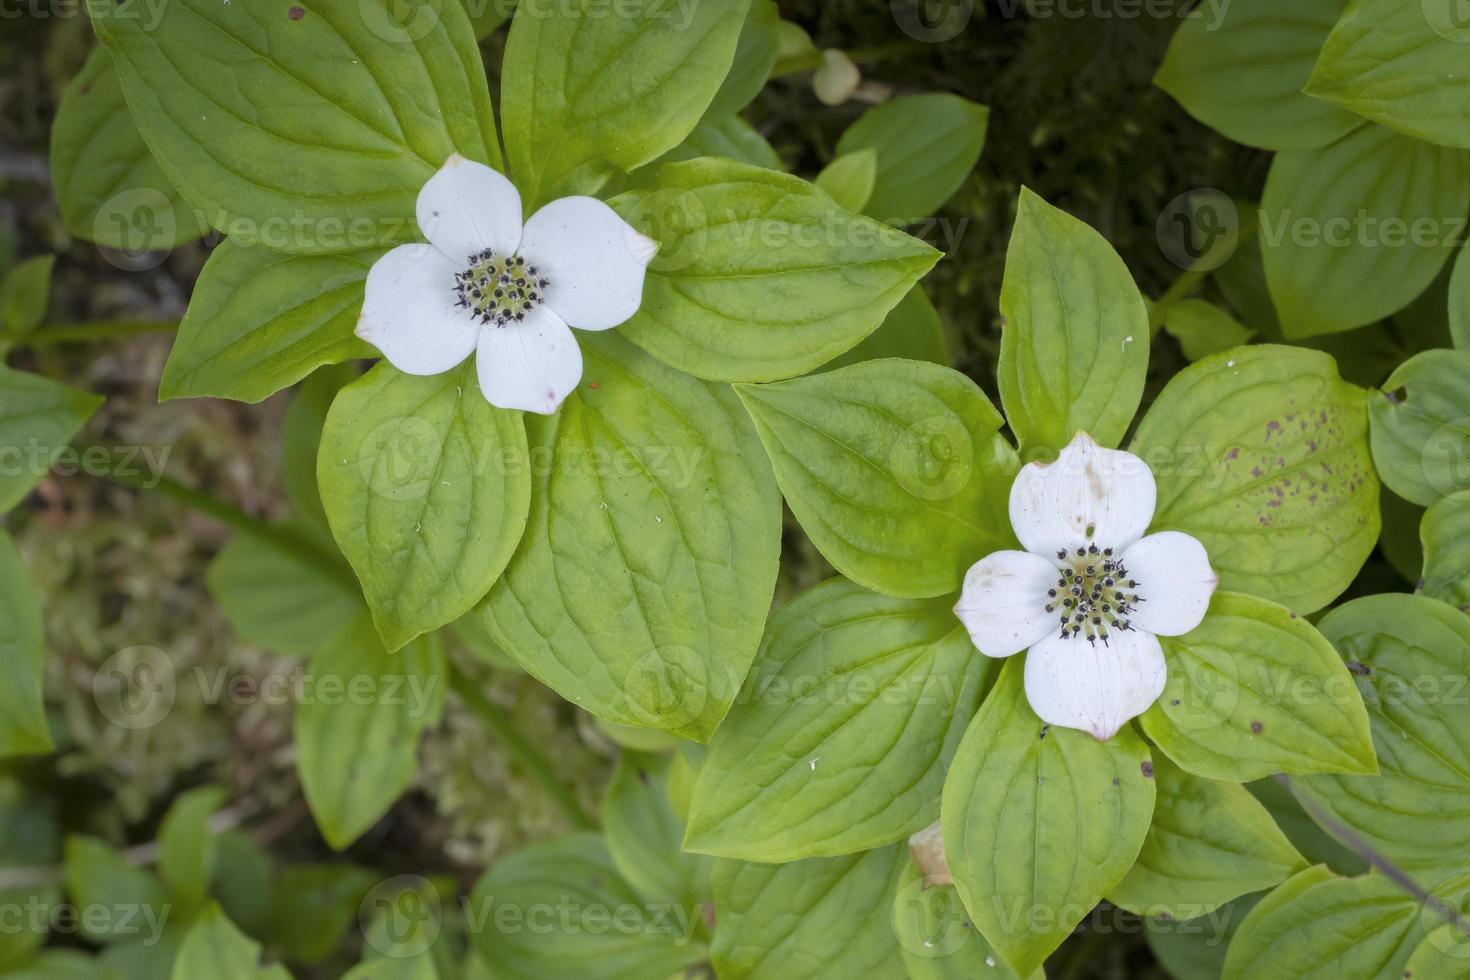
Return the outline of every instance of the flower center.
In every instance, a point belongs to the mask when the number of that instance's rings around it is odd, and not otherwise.
[[[523,256],[499,256],[492,250],[486,249],[468,256],[468,267],[456,275],[456,306],[467,310],[483,324],[504,327],[513,322],[523,321],[526,315],[543,302],[549,282],[534,265],[527,265]]]
[[[1139,593],[1140,583],[1130,576],[1120,557],[1115,557],[1113,548],[1099,550],[1095,544],[1072,551],[1059,550],[1057,556],[1064,564],[1055,587],[1049,590],[1046,611],[1059,614],[1062,639],[1085,637],[1091,643],[1101,640],[1106,646],[1111,633],[1132,630],[1129,617],[1144,600]]]

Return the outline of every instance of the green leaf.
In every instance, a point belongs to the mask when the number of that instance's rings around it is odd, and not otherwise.
[[[231,540],[208,565],[206,580],[211,594],[236,632],[245,639],[275,653],[297,656],[309,656],[365,610],[363,599],[346,570],[339,577],[328,574],[320,564],[313,564],[260,538],[241,533]],[[303,529],[295,532],[307,538],[311,533]]]
[[[312,681],[296,708],[294,731],[302,789],[326,841],[338,851],[348,846],[379,819],[414,778],[418,738],[424,729],[437,723],[443,705],[447,669],[441,644],[432,636],[418,640],[394,655],[387,652],[364,616],[312,655],[306,672]]]
[[[1470,495],[1461,494],[1436,501],[1425,513],[1420,528],[1424,557],[1421,591],[1426,595],[1442,600],[1464,612],[1470,612]]]
[[[327,864],[297,864],[286,867],[278,875],[272,922],[266,932],[285,958],[306,963],[318,963],[338,951],[348,931],[358,920],[362,903],[373,887],[381,882],[382,874],[346,863]]]
[[[774,148],[758,131],[741,117],[733,115],[706,115],[681,144],[659,159],[664,162],[681,162],[703,157],[724,157],[745,164],[779,171],[783,169],[783,163]]]
[[[487,82],[471,25],[458,0],[431,0],[400,6],[381,0],[344,4],[313,0],[271,0],[226,5],[213,0],[184,0],[154,9],[143,0],[87,0],[94,27],[111,52],[132,115],[164,173],[210,225],[235,238],[284,252],[343,252],[415,238],[415,201],[423,184],[455,153],[499,167],[500,161]]]
[[[38,375],[12,370],[0,364],[0,461],[8,465],[0,466],[0,514],[19,503],[46,474],[53,463],[66,449],[71,439],[103,402],[102,398],[57,383]]]
[[[619,980],[630,977],[669,977],[705,958],[707,951],[699,936],[698,910],[676,904],[648,904],[621,878],[601,839],[592,834],[575,833],[550,842],[534,845],[496,863],[476,884],[469,902],[482,921],[469,923],[476,951],[494,976],[506,980],[542,980],[546,978],[579,978],[583,980]]]
[[[1461,350],[1470,349],[1470,249],[1462,247],[1458,250],[1452,269],[1448,287],[1448,324],[1454,348]]]
[[[751,0],[628,0],[613,14],[594,0],[571,0],[546,9],[523,4],[512,22],[502,70],[501,108],[507,157],[528,212],[558,196],[595,192],[617,168],[628,172],[653,160],[682,142],[706,112],[729,71]]]
[[[821,371],[886,357],[926,361],[949,367],[951,359],[943,325],[937,311],[920,284],[916,284],[894,308],[877,330],[848,351],[822,366]]]
[[[1286,337],[1294,339],[1347,330],[1373,322],[1401,310],[1432,282],[1459,238],[1470,203],[1470,156],[1412,140],[1379,126],[1365,126],[1322,148],[1279,152],[1271,166],[1261,201],[1259,234],[1270,292]]]
[[[1061,449],[1082,429],[1104,446],[1118,445],[1141,400],[1148,359],[1149,329],[1146,308],[1128,270],[1111,246],[1093,229],[1023,188],[1007,253],[1001,300],[1003,324],[997,380],[1006,416],[1021,443],[1023,458],[1033,449]]]
[[[191,913],[205,902],[214,872],[216,842],[209,825],[209,819],[225,800],[225,790],[214,786],[205,786],[178,796],[172,803],[160,826],[158,872],[185,914]]]
[[[775,0],[753,0],[740,34],[730,69],[709,107],[706,116],[737,113],[751,103],[765,85],[776,62],[778,53],[780,16]]]
[[[994,661],[979,656],[951,609],[952,598],[923,601],[884,598],[839,578],[822,583],[791,600],[772,619],[740,702],[712,738],[695,792],[687,839],[689,849],[751,860],[778,862],[863,851],[901,839],[937,820],[944,773],[992,675]]]
[[[1113,903],[1138,914],[1185,920],[1199,917],[1240,896],[1274,886],[1307,864],[1274,822],[1268,811],[1241,784],[1195,777],[1161,758],[1153,761],[1157,792],[1153,821],[1133,869],[1106,894]]]
[[[1327,38],[1305,89],[1306,94],[1417,138],[1446,146],[1470,148],[1470,130],[1461,107],[1470,95],[1470,82],[1463,73],[1464,44],[1470,41],[1470,26],[1453,3],[1426,3],[1406,16],[1404,7],[1392,0],[1354,0],[1340,17]]]
[[[909,980],[971,980],[979,975],[997,980],[1017,980],[1017,976],[978,932],[953,885],[926,885],[923,874],[913,861],[908,861],[899,883],[892,910],[891,925],[898,942],[905,973]],[[1027,980],[1046,980],[1044,971],[1038,968]]]
[[[55,863],[60,856],[59,808],[54,797],[12,775],[0,776],[0,869]],[[50,915],[17,916],[0,933],[0,968],[8,977],[21,963],[39,974],[37,980],[45,980],[40,973],[35,951],[45,942],[51,927]],[[51,882],[0,889],[0,907],[8,909],[55,909],[62,901],[61,889]]]
[[[867,111],[841,137],[835,150],[840,158],[869,148],[877,151],[877,170],[874,188],[863,211],[879,219],[912,222],[934,214],[962,185],[978,161],[985,140],[988,122],[988,108],[949,93],[936,93],[899,97]]]
[[[830,195],[843,208],[853,211],[861,211],[872,196],[876,185],[878,153],[876,148],[869,147],[837,157],[816,176],[814,183]]]
[[[1037,968],[1134,862],[1147,835],[1156,795],[1148,747],[1129,726],[1104,743],[1081,731],[1044,725],[1030,709],[1024,692],[1022,662],[1019,657],[1007,662],[995,687],[969,727],[947,772],[942,809],[943,840],[954,883],[981,932],[1015,971],[1025,976]]]
[[[79,917],[77,924],[80,934],[96,943],[125,943],[161,926],[173,909],[169,894],[152,874],[127,862],[119,851],[95,837],[75,835],[66,840],[64,854],[64,881],[68,895],[75,906],[91,914]]]
[[[246,247],[229,238],[213,251],[202,272],[166,364],[160,386],[161,399],[207,396],[258,402],[304,378],[320,366],[375,353],[354,335],[368,270],[382,252],[376,249],[335,255],[284,255],[259,247]]]
[[[593,713],[622,724],[661,729],[703,742],[725,715],[755,655],[774,587],[780,538],[780,497],[752,427],[731,389],[702,382],[668,368],[610,332],[582,335],[585,381],[554,416],[527,419],[533,458],[537,462],[532,510],[520,548],[479,612],[493,639],[529,671],[564,697]]]
[[[1376,766],[1366,710],[1349,674],[1329,642],[1310,623],[1280,605],[1253,596],[1217,591],[1202,624],[1183,636],[1159,638],[1166,655],[1167,677],[1164,693],[1141,718],[1142,729],[1174,762],[1193,774],[1216,779],[1249,780],[1275,773],[1349,772],[1374,773]]]
[[[1273,0],[1231,0],[1229,6],[1199,7],[1182,22],[1153,81],[1181,103],[1191,115],[1235,141],[1270,150],[1300,149],[1324,146],[1363,124],[1359,116],[1301,93],[1325,39],[1345,7],[1345,0],[1299,0],[1288,8]]]
[[[1306,614],[1325,605],[1348,587],[1372,549],[1379,533],[1378,482],[1369,456],[1364,391],[1340,380],[1331,357],[1315,351],[1272,345],[1255,345],[1210,356],[1172,377],[1140,423],[1130,449],[1152,468],[1157,484],[1157,504],[1151,530],[1175,529],[1196,536],[1205,546],[1222,588],[1268,597]]]
[[[260,961],[262,954],[260,945],[248,937],[226,918],[217,905],[210,905],[190,927],[173,965],[170,980],[290,980],[290,973],[281,965],[263,966]]]
[[[1330,836],[1310,818],[1284,780],[1274,777],[1266,777],[1245,785],[1270,813],[1274,822],[1309,863],[1326,865],[1341,875],[1352,876],[1366,872],[1370,866],[1366,860]]]
[[[152,927],[141,931],[145,934],[112,943],[99,953],[92,962],[90,977],[100,976],[109,980],[116,978],[162,978],[171,976],[173,966],[187,933],[187,925],[174,922],[154,932]]]
[[[268,933],[274,899],[274,869],[271,857],[265,848],[246,832],[236,830],[222,833],[216,837],[214,877],[209,889],[227,916],[249,933],[263,935]]]
[[[1470,488],[1470,404],[1470,350],[1430,350],[1418,354],[1401,364],[1383,384],[1383,390],[1368,399],[1372,455],[1383,482],[1398,495],[1428,508],[1442,497]]]
[[[480,391],[472,358],[455,370],[429,377],[406,375],[385,362],[340,391],[327,417],[318,460],[318,480],[332,533],[362,583],[374,621],[390,652],[414,637],[456,619],[480,601],[506,568],[525,526],[532,481],[521,415],[491,407]]]
[[[1181,922],[1165,919],[1144,919],[1145,935],[1150,951],[1174,980],[1220,980],[1230,940],[1249,911],[1261,897],[1257,894],[1228,903],[1202,917]]]
[[[666,790],[672,762],[669,757],[625,750],[620,754],[600,810],[608,853],[624,879],[649,902],[675,901],[692,908],[708,895],[709,859],[698,855],[687,855],[682,852],[683,820],[675,811]]]
[[[281,469],[287,497],[295,516],[316,526],[326,528],[327,520],[317,480],[317,460],[322,432],[331,404],[341,387],[358,377],[358,372],[353,364],[327,367],[313,372],[293,394],[281,424]]]
[[[48,729],[42,690],[45,658],[44,635],[40,602],[29,580],[23,558],[10,537],[0,529],[0,621],[6,625],[0,633],[0,666],[6,682],[0,686],[0,758],[51,751],[53,745]]]
[[[1421,934],[1419,903],[1397,885],[1377,873],[1358,878],[1339,879],[1321,865],[1299,872],[1256,905],[1241,925],[1230,946],[1223,974],[1224,980],[1350,980],[1402,976],[1403,965]]]
[[[1178,341],[1186,358],[1193,363],[1215,353],[1246,344],[1256,332],[1244,326],[1220,308],[1204,300],[1186,299],[1171,306],[1165,315],[1164,330]]]
[[[619,332],[664,361],[701,378],[728,381],[770,381],[803,374],[855,345],[872,331],[940,256],[931,246],[880,223],[845,211],[814,186],[793,176],[717,158],[659,165],[651,187],[622,194],[611,203],[633,225],[662,244],[650,267],[640,310]]]
[[[891,977],[904,975],[898,945],[888,923],[899,881],[909,860],[905,846],[894,845],[863,853],[777,865],[723,859],[715,862],[713,877],[714,902],[718,918],[711,960],[721,980],[800,980],[823,977]]]
[[[1390,860],[1432,887],[1450,873],[1470,871],[1470,826],[1447,815],[1470,812],[1470,717],[1464,709],[1467,676],[1470,672],[1470,618],[1443,603],[1420,596],[1389,594],[1358,599],[1330,612],[1321,622],[1322,632],[1335,644],[1355,676],[1372,722],[1373,741],[1381,762],[1379,776],[1319,776],[1297,781],[1297,791]]]
[[[999,430],[1003,420],[978,387],[958,371],[925,362],[883,359],[782,383],[737,387],[769,456],[786,500],[814,544],[838,571],[874,592],[914,598],[956,593],[968,568],[986,554],[1013,545],[1007,513],[1007,490],[1020,464]]]
[[[14,336],[25,336],[41,324],[49,303],[55,255],[40,255],[22,262],[6,272],[0,282],[0,331],[7,332]]]
[[[147,251],[167,250],[197,239],[208,229],[171,183],[149,150],[130,113],[108,49],[99,45],[62,93],[50,136],[50,160],[53,186],[65,227],[73,236],[136,256]]]

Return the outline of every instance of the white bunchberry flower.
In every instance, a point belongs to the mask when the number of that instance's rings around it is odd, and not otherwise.
[[[1145,711],[1163,692],[1166,664],[1157,636],[1186,634],[1202,621],[1218,579],[1199,540],[1175,530],[1144,535],[1154,515],[1157,491],[1154,477],[1145,463],[1134,454],[1099,447],[1086,433],[1078,433],[1054,463],[1024,465],[1013,484],[1009,502],[1011,524],[1025,551],[999,551],[984,558],[968,570],[956,612],[981,654],[1000,659],[1028,649],[1024,677],[1026,696],[1036,714],[1048,724],[1088,731],[1101,741],[1112,737],[1127,721]]]
[[[522,224],[521,196],[510,181],[498,171],[455,154],[423,187],[416,201],[417,223],[430,244],[399,245],[380,258],[369,271],[357,335],[378,349],[395,368],[412,375],[434,375],[453,369],[474,351],[479,384],[487,400],[496,407],[552,414],[579,383],[583,368],[580,348],[570,329],[605,330],[626,322],[640,307],[646,268],[658,245],[636,231],[603,202],[590,197],[566,197],[549,202]]]

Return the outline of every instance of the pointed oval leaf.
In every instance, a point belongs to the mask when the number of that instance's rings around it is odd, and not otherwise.
[[[1373,548],[1379,532],[1378,483],[1368,451],[1366,392],[1339,379],[1332,357],[1316,351],[1272,345],[1255,345],[1209,356],[1175,375],[1145,415],[1129,448],[1152,468],[1159,492],[1152,530],[1174,529],[1193,535],[1204,543],[1222,588],[1265,596],[1306,614],[1325,605],[1348,586]]]
[[[1115,447],[1122,438],[1142,397],[1150,334],[1146,309],[1129,271],[1112,247],[1094,230],[1023,187],[1008,248],[1001,297],[1003,326],[997,379],[1003,408],[1026,458],[1033,449],[1058,450],[1083,429],[1102,445]]]
[[[318,459],[318,480],[332,533],[361,582],[375,623],[391,651],[414,637],[455,620],[482,599],[503,572],[524,530],[532,483],[521,414],[492,407],[481,394],[472,359],[460,367],[432,378],[405,375],[385,362],[339,392],[327,417]]]
[[[1379,126],[1364,126],[1339,140],[1319,148],[1281,152],[1272,162],[1261,200],[1259,235],[1269,288],[1285,336],[1295,339],[1337,332],[1369,324],[1404,308],[1431,283],[1460,239],[1470,201],[1470,156],[1414,140]]]
[[[1371,444],[1375,464],[1384,483],[1402,497],[1427,508],[1443,497],[1470,488],[1470,399],[1470,350],[1429,350],[1415,355],[1400,365],[1369,400]]]
[[[495,641],[533,674],[570,701],[611,721],[706,740],[728,710],[754,658],[774,588],[780,536],[780,495],[748,418],[731,390],[673,371],[612,332],[581,335],[585,365],[582,385],[555,416],[529,418],[535,493],[528,525],[515,557],[479,611]]]
[[[943,841],[954,883],[981,932],[1016,972],[1025,975],[1036,969],[1133,864],[1148,832],[1156,793],[1148,747],[1129,726],[1104,743],[1081,731],[1044,725],[1031,710],[1024,694],[1022,658],[1012,658],[962,740],[946,778],[942,808]]]
[[[199,277],[160,382],[160,399],[207,396],[258,402],[309,375],[319,366],[372,355],[376,352],[354,335],[368,271],[381,253],[380,249],[334,255],[285,255],[260,247],[246,247],[229,238],[214,250]]]
[[[436,637],[425,637],[390,655],[365,616],[350,624],[309,659],[308,674],[312,681],[296,711],[293,728],[303,791],[325,839],[338,851],[348,846],[380,818],[415,777],[418,736],[437,721],[443,704],[447,669],[442,646]]]
[[[1432,598],[1393,594],[1363,597],[1330,612],[1321,623],[1323,634],[1334,643],[1349,667],[1366,702],[1381,768],[1378,776],[1318,776],[1296,781],[1297,792],[1431,888],[1451,871],[1470,872],[1470,825],[1453,815],[1470,813],[1470,717],[1464,708],[1470,693],[1470,617]]]
[[[899,880],[909,859],[906,846],[898,844],[858,854],[775,865],[724,859],[715,862],[713,877],[714,902],[718,917],[711,960],[719,977],[735,980],[805,980],[823,977],[887,977],[904,975],[896,940],[888,922]]]
[[[1288,8],[1273,0],[1232,0],[1228,5],[1200,6],[1181,22],[1153,82],[1173,96],[1191,115],[1237,142],[1270,150],[1322,147],[1364,123],[1360,116],[1302,93],[1328,33],[1343,11],[1345,0],[1303,0]]]
[[[1153,759],[1157,791],[1153,822],[1135,865],[1122,880],[1108,891],[1109,901],[1138,914],[1186,921],[1206,914],[1236,897],[1274,886],[1307,865],[1276,824],[1267,810],[1240,784],[1195,777],[1162,758]]]
[[[1350,675],[1329,642],[1311,624],[1284,607],[1255,597],[1217,590],[1203,623],[1182,637],[1160,637],[1169,670],[1163,695],[1140,719],[1145,733],[1175,762],[1193,774],[1224,780],[1251,780],[1275,773],[1351,772],[1374,773],[1376,766],[1366,710]]]
[[[144,251],[167,250],[201,237],[208,228],[172,185],[149,150],[130,113],[107,48],[98,46],[63,92],[49,140],[52,181],[64,224],[74,236],[135,255]]]
[[[689,849],[752,860],[777,862],[860,851],[901,839],[937,820],[944,772],[992,674],[994,661],[978,656],[946,599],[921,601],[884,598],[841,579],[832,579],[792,599],[773,617],[742,698],[711,741],[695,791],[687,839]]]
[[[712,381],[770,381],[801,375],[849,349],[877,328],[887,314],[941,256],[934,248],[887,225],[842,209],[827,194],[799,178],[725,159],[709,158],[659,165],[648,187],[622,194],[611,203],[633,225],[662,245],[651,265],[639,312],[620,329],[630,340],[677,368]]]
[[[110,51],[133,117],[164,173],[213,228],[281,252],[343,252],[416,237],[415,201],[422,186],[454,152],[499,167],[498,146],[486,78],[471,26],[459,0],[431,0],[398,6],[386,0],[337,3],[330,0],[279,0],[226,4],[211,0],[185,0],[151,7],[146,0],[87,0],[93,26]]]
[[[883,359],[780,383],[736,387],[767,451],[786,500],[816,546],[841,574],[874,591],[913,599],[957,593],[967,569],[987,553],[1014,545],[1008,514],[1008,491],[1019,462],[999,430],[1003,420],[977,385],[954,370],[925,362]]]
[[[502,72],[501,107],[507,158],[529,211],[557,197],[595,192],[617,168],[628,172],[651,161],[682,142],[710,106],[730,70],[751,0],[628,0],[613,13],[595,0],[571,0],[550,6],[521,5],[511,25]]]

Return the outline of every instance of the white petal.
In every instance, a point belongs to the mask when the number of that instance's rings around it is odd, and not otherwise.
[[[1201,623],[1218,582],[1218,576],[1211,567],[1204,546],[1191,535],[1175,531],[1163,531],[1146,536],[1128,548],[1122,556],[1129,577],[1139,583],[1137,592],[1144,600],[1129,617],[1134,626],[1159,635],[1174,636],[1188,632]]]
[[[1060,632],[1060,614],[1045,610],[1048,600],[1047,591],[1056,587],[1059,573],[1054,563],[1036,555],[1020,551],[1001,551],[989,555],[971,567],[967,573],[955,612],[967,629],[977,649],[987,657],[1006,657],[1025,649],[1053,631]]]
[[[645,272],[659,246],[635,230],[604,203],[588,196],[556,199],[539,210],[526,222],[519,253],[549,281],[545,301],[569,324],[580,329],[602,330],[617,326],[633,316],[641,304]]]
[[[474,350],[480,327],[467,310],[456,308],[453,288],[456,269],[435,247],[423,244],[399,245],[385,254],[373,264],[366,279],[363,305],[355,331],[358,337],[377,348],[392,365],[404,373],[416,375],[440,374],[459,364]]]
[[[463,269],[470,254],[488,247],[504,257],[513,254],[519,246],[522,232],[522,208],[519,192],[505,176],[487,166],[454,154],[422,188],[416,201],[416,216],[421,231],[430,242],[456,264],[456,271]]]
[[[1112,633],[1106,646],[1099,640],[1093,645],[1084,638],[1052,636],[1033,646],[1026,656],[1024,681],[1027,698],[1036,714],[1048,724],[1087,731],[1102,741],[1112,737],[1124,724],[1147,709],[1163,691],[1166,671],[1164,656],[1158,640],[1150,633],[1133,630]]]
[[[482,392],[491,404],[501,408],[552,415],[580,381],[583,365],[580,349],[570,328],[543,303],[527,315],[525,321],[502,327],[491,325],[483,328],[477,354],[477,373]]]
[[[1030,463],[1023,467],[1013,483],[1010,498],[1010,518],[1017,537],[1028,552],[1052,557],[1059,549],[1073,549],[1095,542],[1099,548],[1124,549],[1142,536],[1152,518],[1156,501],[1156,483],[1145,462],[1131,453],[1099,447],[1087,434],[1080,431],[1051,464]]]

